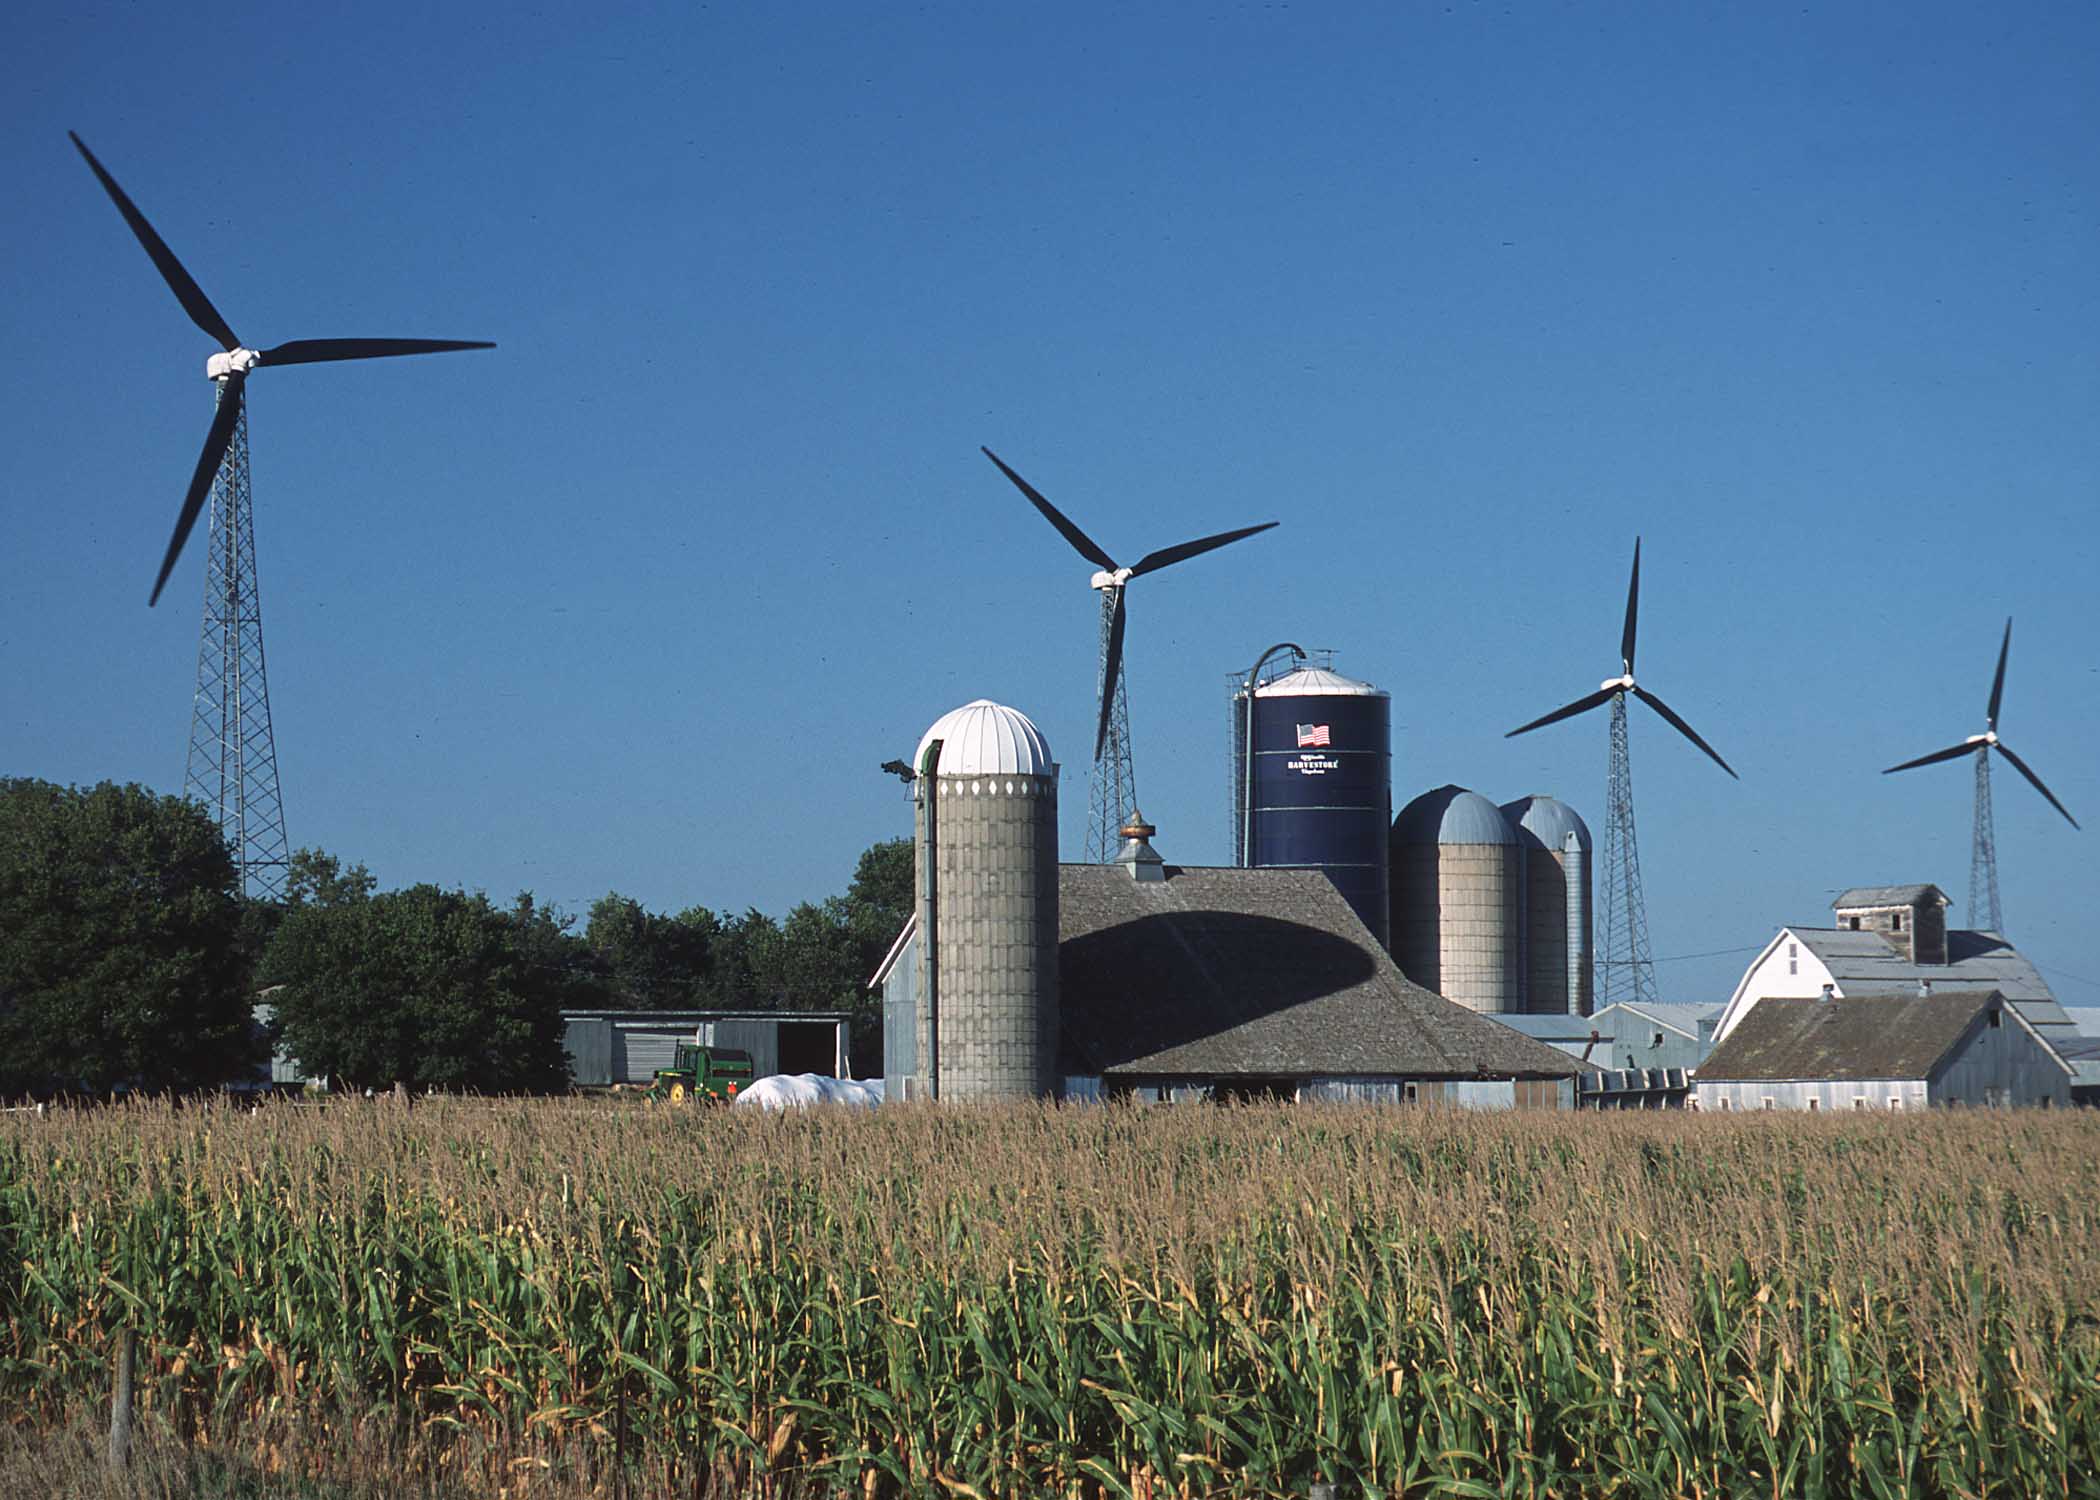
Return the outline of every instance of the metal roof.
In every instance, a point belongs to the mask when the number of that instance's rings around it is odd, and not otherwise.
[[[1588,851],[1593,847],[1590,833],[1584,821],[1566,804],[1553,797],[1541,794],[1534,794],[1502,806],[1500,811],[1505,819],[1523,834],[1528,834],[1538,845],[1555,852],[1562,850],[1567,834],[1575,834],[1579,850]]]
[[[1213,1078],[1307,1077],[1540,1078],[1573,1076],[1579,1070],[1571,1057],[1415,985],[1402,974],[1323,872],[1299,870],[1165,867],[1165,880],[1138,882],[1120,867],[1068,864],[1059,866],[1061,1071],[1069,1075]]]
[[[1640,1016],[1679,1033],[1695,1041],[1699,1040],[1701,1021],[1717,1018],[1726,1006],[1717,1003],[1646,1002],[1620,1002],[1597,1012],[1599,1020],[1614,1010]]]
[[[1935,884],[1921,884],[1860,887],[1843,891],[1832,903],[1833,909],[1872,908],[1916,905],[1933,899],[1943,907],[1950,905],[1950,899]]]
[[[1395,843],[1414,845],[1517,845],[1519,835],[1497,807],[1483,796],[1455,785],[1447,785],[1418,796],[1401,810],[1393,825],[1392,838]]]
[[[1918,964],[1905,957],[1884,935],[1866,931],[1789,928],[1790,932],[1826,967],[1839,989],[1849,996],[1885,996],[1915,993],[1920,981],[1930,981],[1935,987],[2000,990],[2032,1025],[2070,1027],[2073,1023],[2031,962],[1997,935],[1969,930],[1948,930],[1948,964]]]
[[[987,699],[979,699],[942,715],[921,738],[911,764],[915,771],[921,767],[928,745],[936,739],[944,741],[937,775],[1050,775],[1055,770],[1047,740],[1025,714]]]
[[[1938,1069],[1986,1011],[2004,999],[1995,990],[1947,989],[1923,996],[1831,999],[1762,998],[1696,1071],[1699,1081],[1736,1080],[1927,1079]]]
[[[1256,687],[1254,697],[1369,696],[1388,697],[1386,692],[1371,685],[1320,668],[1303,667]]]

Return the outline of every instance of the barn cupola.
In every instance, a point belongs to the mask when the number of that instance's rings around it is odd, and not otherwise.
[[[1943,965],[1949,962],[1945,911],[1951,900],[1934,884],[1855,888],[1842,892],[1833,903],[1836,927],[1842,931],[1872,932],[1884,939],[1909,961],[1918,965]]]

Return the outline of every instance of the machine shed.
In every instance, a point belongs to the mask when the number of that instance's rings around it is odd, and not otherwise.
[[[2072,1100],[2073,1068],[2000,991],[1930,990],[1904,998],[1769,998],[1761,1000],[1714,1049],[1696,1073],[1695,1097],[1701,1109],[1913,1109],[1934,1106],[2068,1105]]]
[[[579,1088],[649,1085],[657,1069],[671,1067],[678,1044],[691,1041],[750,1052],[756,1076],[809,1073],[842,1078],[850,1077],[850,1015],[846,1012],[780,1012],[580,1010],[563,1012],[565,1048],[570,1057],[572,1081]]]

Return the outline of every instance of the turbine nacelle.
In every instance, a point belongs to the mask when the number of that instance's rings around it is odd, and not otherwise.
[[[1111,571],[1096,571],[1090,579],[1090,587],[1096,590],[1123,587],[1134,575],[1134,570],[1129,567],[1119,567]]]
[[[223,381],[234,375],[244,376],[263,363],[263,354],[259,351],[242,347],[238,347],[230,351],[215,353],[208,357],[206,364],[207,377],[214,381]]]
[[[1630,691],[1635,689],[1636,685],[1634,677],[1629,672],[1619,677],[1603,681],[1600,685],[1600,690],[1610,692]]]

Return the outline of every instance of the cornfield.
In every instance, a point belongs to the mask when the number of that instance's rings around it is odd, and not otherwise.
[[[2040,1112],[1831,1117],[1555,1116],[1304,1107],[927,1109],[793,1116],[439,1100],[254,1111],[151,1105],[0,1121],[0,1409],[30,1427],[107,1400],[112,1339],[137,1330],[141,1405],[170,1431],[232,1445],[297,1426],[383,1429],[495,1454],[512,1494],[588,1459],[693,1490],[980,1496],[1304,1495],[1317,1482],[1361,1496],[2020,1496],[2094,1494],[2100,1480],[2100,1117]]]

